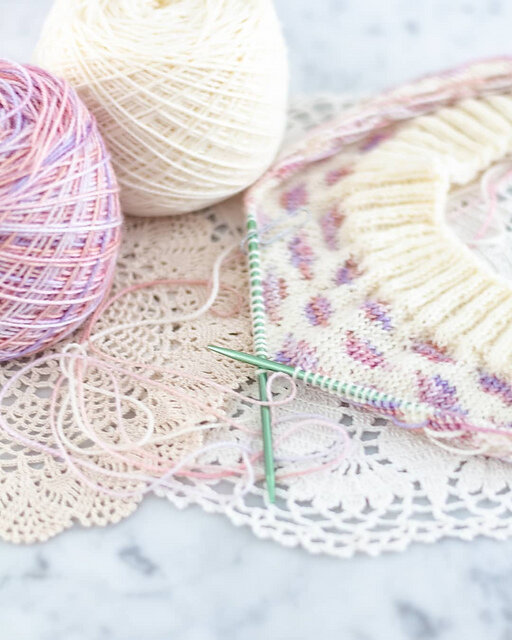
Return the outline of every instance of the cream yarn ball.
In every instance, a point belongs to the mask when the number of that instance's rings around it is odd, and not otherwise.
[[[46,22],[36,52],[36,62],[70,81],[94,115],[110,151],[120,186],[123,211],[138,216],[179,214],[203,208],[239,192],[255,181],[271,163],[279,147],[285,126],[288,74],[286,51],[279,23],[271,0],[56,0]]]

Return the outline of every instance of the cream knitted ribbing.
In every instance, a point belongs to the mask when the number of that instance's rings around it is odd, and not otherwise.
[[[419,335],[430,334],[438,343],[463,358],[471,352],[497,372],[512,373],[512,291],[510,284],[481,263],[455,236],[446,223],[444,217],[450,186],[468,184],[481,172],[512,150],[512,96],[493,96],[483,99],[471,99],[411,121],[398,130],[395,136],[361,158],[355,166],[353,174],[340,183],[339,192],[346,219],[340,231],[343,242],[351,243],[380,296],[405,310],[413,332]]]
[[[38,64],[67,79],[76,89],[95,117],[110,152],[120,187],[123,212],[139,216],[170,215],[197,210],[223,200],[252,184],[271,163],[279,147],[285,125],[288,71],[285,46],[272,0],[55,0],[44,26],[34,57]]]

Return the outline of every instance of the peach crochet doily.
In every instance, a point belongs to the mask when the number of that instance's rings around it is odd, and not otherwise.
[[[244,301],[238,315],[225,318],[209,313],[187,323],[173,323],[172,318],[200,307],[209,296],[206,286],[157,286],[131,293],[114,304],[98,322],[95,332],[142,319],[165,318],[167,323],[118,331],[98,341],[98,346],[109,354],[129,361],[164,366],[203,376],[234,389],[244,379],[244,367],[213,360],[203,347],[210,341],[248,350],[251,342],[246,295],[240,296]],[[81,479],[62,461],[19,444],[4,432],[1,441],[0,503],[0,536],[7,540],[27,543],[46,539],[71,526],[75,521],[87,526],[114,523],[134,512],[143,495],[120,499],[96,490]],[[240,207],[230,203],[219,212],[206,212],[169,219],[127,219],[113,293],[134,284],[161,279],[191,279],[208,281],[217,254],[240,238],[236,215]],[[26,436],[51,446],[56,442],[49,427],[50,392],[61,372],[58,360],[50,360],[29,370],[9,390],[2,407],[4,421]],[[209,418],[207,411],[171,398],[163,391],[120,377],[120,391],[150,405],[156,420],[156,437],[192,427]],[[193,432],[170,442],[145,446],[146,452],[156,457],[162,469],[201,448],[202,432]],[[115,406],[104,397],[86,393],[87,415],[97,434],[108,442],[119,443],[119,436],[113,428]],[[93,444],[77,430],[70,414],[64,424],[68,438],[83,449],[87,457],[106,470],[130,472],[130,466],[105,454],[91,458],[88,450]],[[221,407],[225,400],[219,392],[180,378],[169,381],[185,392],[191,392],[212,407]],[[222,268],[222,283],[244,290],[247,278],[244,261],[238,258]],[[93,484],[101,484],[117,492],[137,492],[144,484],[111,479],[89,470],[87,477]],[[144,412],[127,410],[125,422],[132,440],[142,437],[146,426]],[[222,290],[212,310],[227,311],[235,302],[233,292]],[[0,368],[0,384],[4,384],[22,365],[13,360]],[[110,388],[111,382],[104,373],[93,370],[87,382],[101,388]],[[79,333],[55,348],[59,351],[78,339]]]

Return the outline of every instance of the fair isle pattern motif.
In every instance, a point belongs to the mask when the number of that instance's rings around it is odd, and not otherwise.
[[[331,303],[326,297],[320,296],[316,296],[306,305],[305,310],[306,316],[311,325],[316,326],[329,326],[329,319],[332,315],[333,311]]]
[[[374,149],[381,143],[386,140],[390,138],[392,134],[391,127],[389,132],[379,132],[375,134],[369,136],[363,143],[360,147],[360,152],[366,153]]]
[[[318,366],[318,359],[315,348],[308,345],[305,340],[297,340],[292,334],[288,334],[285,339],[281,348],[277,353],[275,358],[277,362],[307,370],[315,370]]]
[[[338,210],[336,206],[330,210],[322,217],[320,222],[324,237],[325,244],[330,250],[334,251],[339,248],[338,231],[343,221],[344,217]]]
[[[421,355],[433,362],[438,363],[455,363],[454,359],[447,354],[447,349],[439,346],[430,341],[425,342],[417,342],[412,345],[412,351]]]
[[[325,176],[325,184],[330,187],[337,183],[341,179],[349,174],[351,170],[349,167],[339,167],[341,168],[336,168],[329,171],[327,173]]]
[[[298,231],[290,225],[289,232],[259,248],[260,261],[274,265],[276,278],[286,281],[287,296],[279,310],[283,320],[270,324],[268,314],[256,314],[259,343],[264,334],[269,357],[306,369],[312,381],[323,375],[322,387],[389,416],[403,426],[426,429],[430,437],[443,446],[512,458],[512,429],[512,386],[512,364],[505,360],[512,351],[505,319],[512,313],[512,288],[464,247],[443,221],[450,185],[467,185],[512,149],[512,87],[512,62],[506,58],[472,65],[423,80],[368,101],[305,138],[252,188],[246,199],[249,221],[279,222],[306,204],[312,218]],[[481,331],[482,341],[464,339],[470,331]],[[477,181],[471,201],[482,207]],[[495,339],[496,347],[486,352],[485,345]],[[495,312],[487,317],[482,313],[488,308]],[[409,295],[422,286],[421,295]]]
[[[300,232],[293,237],[289,244],[289,249],[291,256],[291,264],[299,270],[303,278],[307,280],[313,279],[313,273],[312,266],[316,259],[310,244],[304,232]]]
[[[458,402],[457,390],[455,386],[450,384],[448,380],[444,379],[438,374],[428,378],[420,373],[418,376],[418,393],[420,401],[434,406],[440,409],[444,409],[452,411],[459,411]]]
[[[391,331],[393,327],[391,318],[388,313],[388,307],[386,304],[379,301],[371,300],[366,300],[363,305],[363,309],[367,318],[372,322],[378,324],[384,331]]]
[[[282,319],[280,308],[282,300],[288,296],[286,280],[282,277],[277,277],[273,272],[269,272],[262,283],[264,303],[267,316],[270,321],[275,323],[281,321]]]
[[[482,372],[479,379],[480,385],[487,393],[498,397],[507,406],[512,406],[512,386],[504,380],[494,375],[490,375]]]
[[[293,214],[306,205],[308,201],[308,197],[305,185],[304,184],[300,184],[287,192],[283,193],[281,200],[282,207],[289,215]]]
[[[350,284],[358,277],[362,275],[360,271],[356,262],[352,258],[348,258],[341,267],[337,269],[334,277],[334,281],[336,285],[343,285]]]
[[[347,331],[345,342],[345,348],[346,352],[351,358],[372,369],[377,367],[381,367],[385,365],[385,359],[380,351],[368,340],[364,340],[360,338],[352,331]]]

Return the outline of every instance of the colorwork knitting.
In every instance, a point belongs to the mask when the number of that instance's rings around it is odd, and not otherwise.
[[[446,221],[446,212],[463,214],[463,207],[487,209],[489,203],[480,197],[480,178],[512,151],[512,61],[504,59],[474,64],[436,77],[429,77],[366,102],[338,120],[313,132],[252,189],[247,200],[249,220],[259,226],[260,248],[251,256],[254,329],[257,354],[367,388],[355,401],[391,416],[405,426],[422,429],[444,447],[509,458],[512,451],[512,283],[474,254]],[[416,408],[421,403],[433,408],[430,416],[420,415]],[[463,204],[459,194],[463,188],[467,194]]]

